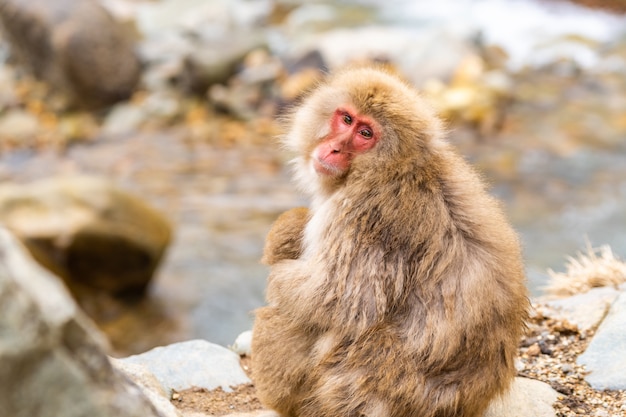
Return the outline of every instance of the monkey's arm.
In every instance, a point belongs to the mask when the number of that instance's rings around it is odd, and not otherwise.
[[[358,294],[354,292],[356,281],[339,283],[337,274],[329,275],[324,262],[316,262],[310,259],[296,259],[294,260],[283,260],[272,266],[268,281],[266,296],[269,305],[276,307],[294,322],[325,329],[339,326],[343,329],[352,332],[361,332],[385,317],[389,297],[377,291],[378,276],[367,274],[359,277]],[[345,293],[351,293],[352,297],[347,297]]]
[[[302,247],[302,239],[305,226],[309,219],[309,210],[304,207],[297,207],[289,210],[281,214],[274,223],[266,239],[264,249],[263,256],[261,262],[267,265],[273,265],[278,262],[285,259],[297,259],[301,255]]]

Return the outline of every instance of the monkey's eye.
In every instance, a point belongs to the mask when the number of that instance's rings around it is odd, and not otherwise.
[[[373,134],[371,130],[367,129],[363,129],[359,131],[359,134],[363,137],[367,139],[368,139],[372,138]]]
[[[352,117],[348,114],[344,114],[343,117],[343,122],[348,125],[351,125],[352,123]]]

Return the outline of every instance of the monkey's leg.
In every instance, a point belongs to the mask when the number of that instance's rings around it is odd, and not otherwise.
[[[298,415],[302,417],[452,417],[481,417],[488,400],[483,397],[476,399],[477,393],[481,391],[485,382],[480,379],[484,376],[479,369],[473,370],[475,377],[467,379],[467,370],[444,372],[423,368],[430,366],[408,347],[405,339],[389,328],[379,328],[349,343],[342,342],[311,372],[315,382]]]
[[[310,363],[309,353],[311,349],[310,337],[301,328],[296,327],[285,318],[279,314],[279,309],[274,307],[264,307],[256,311],[256,317],[253,330],[252,349],[252,373],[258,396],[263,404],[267,407],[277,411],[283,416],[293,416],[298,415],[295,411],[302,398],[301,392],[308,383],[307,375],[309,371]]]

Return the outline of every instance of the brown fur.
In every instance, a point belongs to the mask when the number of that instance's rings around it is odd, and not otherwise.
[[[281,260],[288,259],[297,259],[301,254],[303,231],[309,219],[309,210],[304,207],[298,207],[287,211],[281,214],[275,222],[266,238],[262,261],[265,265],[272,265]]]
[[[294,114],[286,143],[300,153],[296,162],[298,179],[313,196],[312,216],[301,235],[291,240],[302,239],[302,251],[297,259],[278,259],[266,253],[266,259],[274,259],[267,287],[268,306],[258,310],[253,334],[252,357],[255,383],[261,402],[285,416],[318,417],[476,417],[481,416],[491,399],[506,390],[515,375],[514,358],[527,314],[528,303],[518,238],[474,171],[444,142],[439,121],[413,90],[394,77],[373,69],[356,69],[340,73],[314,91]],[[324,125],[336,107],[347,103],[363,114],[373,117],[383,128],[383,136],[373,149],[355,157],[348,173],[339,178],[317,180],[309,165],[310,152],[329,129]],[[284,231],[297,233],[298,225]]]

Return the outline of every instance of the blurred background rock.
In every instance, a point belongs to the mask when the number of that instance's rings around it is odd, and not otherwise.
[[[585,238],[595,245],[609,244],[617,257],[626,253],[626,8],[624,0],[527,0],[361,1],[237,0],[0,0],[0,177],[5,198],[0,204],[0,221],[13,230],[42,261],[64,278],[83,307],[108,335],[117,355],[141,352],[158,345],[199,337],[226,345],[252,324],[251,310],[262,305],[267,269],[257,263],[269,225],[282,210],[307,203],[292,184],[285,156],[274,139],[280,133],[276,118],[326,72],[351,63],[378,62],[421,88],[448,120],[451,141],[480,169],[504,204],[523,240],[530,286],[537,295],[548,278],[548,269],[562,270],[566,256],[585,246]],[[80,247],[80,273],[70,276],[65,249]],[[68,191],[87,174],[97,185],[83,197]],[[112,252],[137,254],[127,259],[95,255],[101,246]],[[97,216],[97,229],[111,234],[98,240],[90,231]],[[138,282],[130,271],[139,264],[146,266]],[[127,210],[131,200],[143,209]],[[42,201],[24,207],[37,196]],[[120,197],[123,203],[106,206]]]

